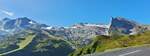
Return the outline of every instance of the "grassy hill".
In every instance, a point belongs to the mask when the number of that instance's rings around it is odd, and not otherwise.
[[[94,38],[93,39],[92,43],[91,43],[88,45],[84,47],[80,48],[79,48],[75,51],[70,54],[69,56],[81,56],[87,54],[95,53],[98,52],[102,52],[109,49],[120,48],[126,47],[139,45],[150,44],[150,31],[146,31],[146,32],[140,34],[132,35],[121,35],[123,36],[119,35],[107,36],[98,36]]]
[[[20,41],[21,42],[17,43],[17,46],[19,46],[19,48],[13,50],[3,53],[0,54],[0,56],[4,55],[18,51],[24,48],[30,43],[31,43],[33,39],[35,36],[36,35],[30,34],[26,36],[25,35],[25,39]]]
[[[21,41],[17,44],[19,47],[20,48],[4,53],[3,54],[3,55],[6,54],[5,56],[58,56],[62,55],[63,56],[67,56],[70,52],[74,51],[73,50],[69,43],[62,39],[51,36],[48,34],[41,32],[40,32],[35,35],[29,35],[24,38],[26,39],[21,39]],[[58,53],[60,54],[55,54]],[[32,37],[33,36],[35,37]]]

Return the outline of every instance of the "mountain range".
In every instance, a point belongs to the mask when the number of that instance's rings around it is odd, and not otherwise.
[[[103,36],[111,36],[116,34],[123,35],[132,35],[140,33],[142,33],[145,31],[150,30],[150,26],[148,25],[143,25],[138,23],[134,21],[128,20],[126,18],[118,17],[112,18],[112,21],[108,24],[97,24],[83,23],[79,23],[69,27],[65,27],[59,26],[61,27],[55,27],[44,24],[41,24],[37,22],[26,17],[22,17],[22,18],[13,19],[7,18],[2,19],[0,22],[0,55],[13,56],[38,56],[66,56],[78,48],[83,47],[87,45],[92,42],[92,38],[93,38],[96,36],[102,35]]]

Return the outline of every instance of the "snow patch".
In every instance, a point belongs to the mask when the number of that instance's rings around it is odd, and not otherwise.
[[[92,24],[84,24],[87,26],[94,26],[98,27],[109,28],[109,25],[104,25]]]
[[[136,29],[134,28],[129,30],[131,31],[130,35],[132,35],[137,34]]]
[[[47,27],[44,29],[48,29],[49,30],[53,28],[54,27]]]
[[[32,21],[28,22],[31,24],[36,24]]]

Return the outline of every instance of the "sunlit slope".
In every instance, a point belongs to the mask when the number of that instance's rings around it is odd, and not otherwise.
[[[74,50],[70,45],[71,44],[65,41],[67,40],[64,40],[61,38],[53,36],[50,34],[46,32],[38,32],[40,33],[36,33],[36,35],[32,41],[31,43],[26,46],[26,45],[27,44],[22,42],[26,42],[26,40],[22,41],[21,43],[17,44],[20,48],[17,49],[20,49],[16,51],[12,53],[12,52],[8,54],[4,55],[7,56],[66,56],[71,52]],[[25,44],[26,47],[24,47]],[[55,54],[58,53],[60,54]],[[21,46],[23,47],[20,47]]]
[[[24,48],[29,44],[30,44],[35,36],[36,35],[28,34],[30,35],[26,36],[24,40],[20,41],[20,43],[16,44],[20,47],[16,49],[11,51],[0,54],[0,56],[4,55],[18,51]]]
[[[84,47],[80,48],[77,49],[77,50],[70,54],[70,56],[80,56],[88,54],[96,53],[101,52],[103,52],[109,49],[120,48],[134,46],[148,44],[150,44],[150,31],[146,31],[146,32],[140,34],[134,35],[123,35],[125,36],[114,35],[113,37],[111,36],[98,36],[95,38],[94,38],[92,43]]]

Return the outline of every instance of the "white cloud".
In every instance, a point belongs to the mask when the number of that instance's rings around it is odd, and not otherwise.
[[[15,13],[4,10],[0,10],[1,12],[9,16],[13,16],[14,14]]]

